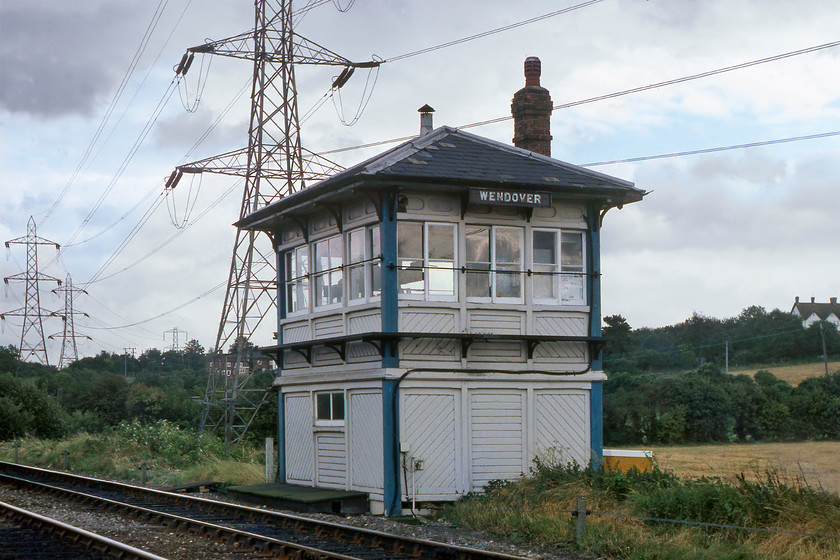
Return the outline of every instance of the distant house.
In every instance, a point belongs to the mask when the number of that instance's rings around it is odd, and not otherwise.
[[[837,301],[837,297],[831,297],[829,303],[816,303],[813,296],[809,302],[800,302],[800,298],[797,295],[791,313],[801,318],[804,327],[806,328],[818,321],[827,321],[840,328],[840,305]]]
[[[246,356],[246,361],[240,361],[237,366],[235,353],[226,353],[224,354],[212,354],[207,356],[207,367],[208,371],[215,371],[224,370],[226,375],[230,376],[238,372],[240,375],[247,374],[253,369],[254,372],[274,369],[270,359],[256,355],[250,356]]]

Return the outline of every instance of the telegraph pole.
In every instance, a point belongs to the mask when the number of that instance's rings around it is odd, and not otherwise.
[[[19,350],[19,358],[22,363],[32,356],[40,363],[49,366],[48,358],[43,328],[42,317],[52,317],[52,313],[43,312],[40,305],[39,288],[39,282],[56,282],[60,287],[61,283],[59,279],[40,273],[38,269],[37,256],[37,245],[53,245],[59,251],[60,245],[36,235],[36,227],[34,219],[31,215],[27,225],[27,235],[4,242],[7,249],[13,244],[25,244],[27,251],[27,268],[26,272],[3,278],[6,285],[11,281],[24,281],[26,285],[25,307],[0,314],[0,320],[8,316],[23,316],[23,322]]]
[[[211,172],[244,177],[245,184],[240,213],[240,219],[260,208],[305,188],[306,182],[323,179],[342,169],[339,165],[303,149],[301,143],[294,69],[295,63],[340,66],[345,67],[333,85],[334,89],[343,86],[356,68],[375,68],[380,62],[355,63],[293,33],[291,0],[255,0],[255,30],[188,49],[175,71],[177,75],[185,75],[197,52],[248,60],[253,63],[253,76],[248,147],[180,166],[167,179],[165,189],[173,190],[184,173]],[[226,443],[239,443],[267,394],[263,389],[246,388],[251,371],[237,366],[245,360],[245,345],[266,316],[273,316],[277,294],[275,254],[267,235],[237,228],[224,302],[206,389],[200,430],[213,432],[223,426]],[[233,343],[233,370],[229,376],[225,371],[224,347]]]
[[[124,347],[124,377],[127,378],[127,363],[128,351],[131,351],[132,358],[133,374],[134,372],[134,355],[136,348],[131,347],[131,348]]]
[[[74,316],[80,314],[89,317],[87,313],[75,311],[73,303],[74,294],[81,293],[88,294],[84,289],[73,288],[71,276],[68,272],[64,286],[52,290],[53,293],[65,292],[65,303],[64,308],[61,313],[54,313],[53,315],[61,316],[64,322],[64,327],[62,337],[62,346],[58,368],[62,369],[71,362],[78,360],[78,351],[76,342],[76,338],[79,336],[92,340],[90,336],[76,334]],[[50,335],[49,338],[52,339],[57,335]]]

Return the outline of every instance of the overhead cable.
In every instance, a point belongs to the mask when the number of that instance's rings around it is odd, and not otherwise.
[[[385,59],[384,62],[392,62],[438,50],[509,30],[563,14],[598,3],[604,0],[589,0],[589,1],[539,16],[490,30],[477,34],[430,47]]]
[[[720,147],[702,149],[664,154],[598,162],[593,163],[581,164],[581,167],[591,167],[614,164],[625,163],[630,163],[657,159],[678,157],[731,150],[755,147],[807,140],[823,138],[840,135],[840,130],[831,132],[764,141]]]

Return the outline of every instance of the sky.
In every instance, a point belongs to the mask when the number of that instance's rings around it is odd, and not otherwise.
[[[295,32],[353,61],[385,59],[378,71],[359,70],[337,96],[327,93],[340,67],[296,66],[302,145],[347,167],[393,146],[334,151],[419,133],[418,107],[432,105],[436,125],[461,126],[510,115],[511,96],[524,85],[523,60],[532,55],[542,59],[542,85],[550,90],[554,105],[572,105],[552,113],[552,157],[579,165],[643,158],[639,161],[594,165],[589,168],[628,180],[649,193],[643,201],[606,214],[601,237],[603,315],[622,314],[634,329],[681,323],[694,313],[717,318],[734,317],[750,305],[789,311],[796,296],[826,302],[840,291],[840,44],[689,80],[685,78],[840,41],[840,13],[834,0],[554,0],[426,0],[340,0],[296,3]],[[39,273],[63,280],[70,274],[75,288],[75,325],[80,356],[170,347],[194,338],[207,349],[215,344],[243,190],[235,177],[207,174],[185,179],[166,197],[163,182],[175,166],[247,146],[251,64],[245,60],[199,55],[181,83],[173,83],[174,68],[187,48],[251,30],[254,3],[244,0],[5,0],[0,3],[0,242],[25,237],[31,215],[39,236],[63,247],[38,246]],[[0,264],[2,278],[22,273],[27,264],[26,245],[12,244]],[[51,364],[60,360],[62,321],[43,319]],[[24,307],[24,283],[9,281],[0,304],[3,313]],[[513,122],[468,128],[470,132],[510,144]],[[19,345],[22,317],[10,316],[1,324],[0,345]],[[56,282],[41,283],[42,309],[55,312],[64,306],[64,293],[52,294]],[[412,56],[402,56],[532,19],[531,23]],[[671,84],[586,103],[578,102],[676,80]],[[770,144],[766,142],[828,133],[820,138]],[[270,344],[271,324],[261,332],[257,345]],[[707,151],[755,143],[757,147]],[[678,157],[653,157],[695,151]]]

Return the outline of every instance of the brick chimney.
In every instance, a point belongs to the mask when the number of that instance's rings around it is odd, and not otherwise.
[[[830,304],[833,305],[837,305],[837,297],[830,297]]]
[[[511,109],[514,120],[514,132],[513,143],[517,147],[547,156],[551,156],[551,149],[550,118],[553,106],[549,91],[540,86],[541,64],[540,59],[536,57],[527,57],[524,63],[525,87],[515,93],[512,102]]]

